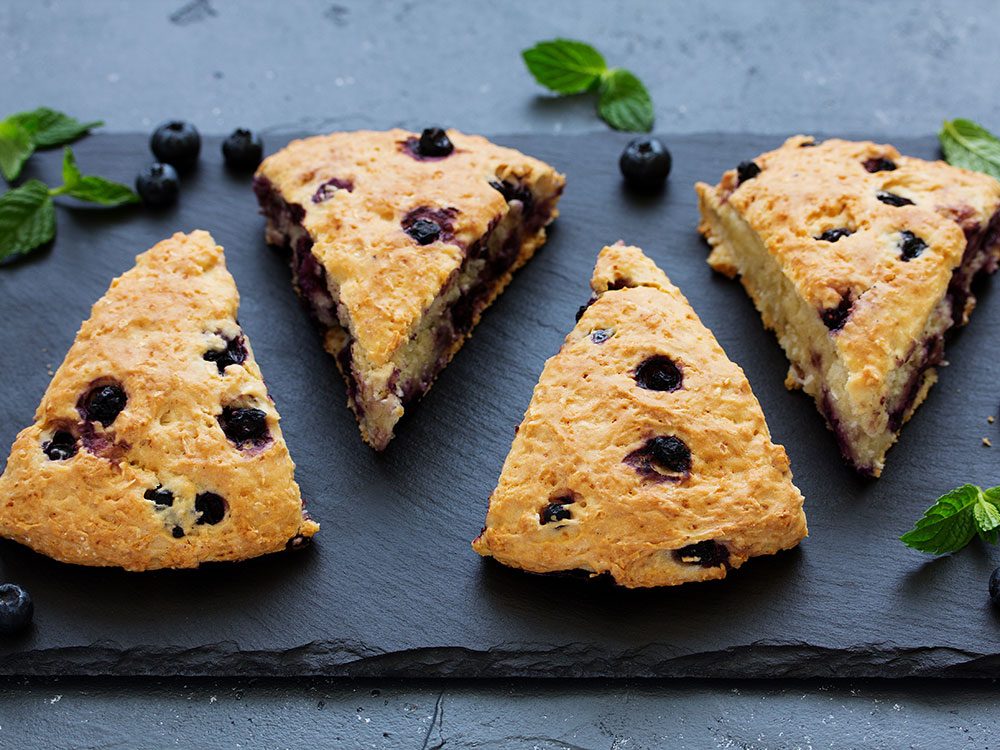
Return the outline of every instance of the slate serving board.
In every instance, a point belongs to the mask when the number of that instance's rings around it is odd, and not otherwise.
[[[60,208],[55,246],[0,271],[0,358],[4,375],[0,407],[0,443],[5,451],[32,412],[89,308],[138,253],[174,231],[207,228],[223,246],[242,295],[240,316],[277,404],[305,498],[323,529],[310,549],[235,565],[215,565],[196,571],[133,574],[58,564],[10,542],[0,543],[0,578],[25,584],[36,600],[35,626],[28,634],[0,644],[0,674],[500,676],[868,676],[1000,674],[1000,614],[989,606],[985,583],[1000,554],[977,543],[956,556],[933,560],[896,541],[934,497],[959,483],[1000,484],[1000,431],[986,419],[998,412],[1000,294],[980,283],[980,304],[969,327],[951,340],[940,382],[904,432],[880,481],[863,481],[846,468],[810,399],[783,388],[786,360],[738,284],[713,274],[706,264],[692,185],[781,142],[777,137],[705,135],[669,137],[675,164],[667,192],[649,198],[622,190],[616,162],[626,136],[604,133],[584,136],[511,136],[496,139],[549,161],[568,174],[568,188],[548,244],[518,275],[423,402],[411,410],[386,453],[378,457],[360,441],[340,377],[290,287],[285,257],[267,247],[248,180],[225,173],[217,139],[207,138],[199,171],[185,180],[181,204],[170,210]],[[589,291],[587,282],[598,249],[620,238],[642,246],[678,284],[728,353],[747,373],[777,441],[787,447],[813,535],[796,550],[749,563],[724,581],[659,591],[626,591],[570,578],[526,575],[479,559],[468,546],[482,524],[490,492],[545,359],[555,353]],[[75,146],[82,169],[128,182],[149,157],[145,136],[96,136]],[[58,151],[33,156],[28,175],[58,181]],[[927,158],[937,153],[934,140],[897,139],[900,150]],[[271,137],[272,150],[287,139]]]

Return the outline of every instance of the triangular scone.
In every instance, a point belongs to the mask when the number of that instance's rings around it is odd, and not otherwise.
[[[295,141],[262,163],[253,185],[267,222],[267,241],[291,248],[294,285],[325,333],[325,347],[334,356],[347,383],[348,403],[356,414],[363,439],[377,450],[385,449],[406,406],[423,395],[464,342],[482,313],[545,240],[545,228],[557,215],[556,205],[564,185],[564,177],[542,161],[456,131],[426,130],[422,137],[402,130],[337,133]],[[437,155],[423,155],[420,145],[429,137]]]
[[[195,567],[206,561],[239,560],[292,547],[319,530],[304,514],[292,463],[278,425],[278,417],[246,338],[237,322],[238,291],[224,263],[223,251],[205,231],[176,235],[138,256],[136,266],[116,280],[95,306],[44,394],[33,424],[17,436],[0,483],[0,533],[51,557],[70,563],[140,570]]]
[[[791,364],[786,385],[803,388],[813,398],[837,437],[842,453],[860,473],[880,476],[887,451],[937,378],[934,367],[943,360],[945,332],[966,322],[975,302],[969,286],[978,273],[995,271],[1000,257],[1000,182],[983,174],[900,155],[893,146],[838,140],[815,143],[811,137],[795,136],[779,148],[725,173],[719,185],[697,184],[702,220],[700,229],[713,247],[708,263],[729,276],[739,275],[768,328],[774,329]]]
[[[772,442],[760,407],[741,368],[731,362],[676,287],[638,248],[618,245],[602,249],[591,284],[595,295],[560,350],[546,364],[490,500],[485,529],[472,545],[476,551],[511,566],[539,573],[573,570],[610,574],[617,583],[629,587],[663,586],[724,577],[749,558],[793,547],[807,534],[802,496],[793,484],[786,451]]]

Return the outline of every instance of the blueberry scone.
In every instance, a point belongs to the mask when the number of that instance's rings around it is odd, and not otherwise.
[[[475,136],[429,128],[419,136],[405,131],[337,133],[295,141],[262,163],[253,186],[267,221],[267,242],[291,248],[293,284],[323,330],[326,348],[335,358],[347,384],[348,402],[356,414],[364,440],[377,450],[385,449],[406,406],[424,394],[470,333],[481,314],[545,240],[545,228],[555,217],[565,178],[543,162]]]
[[[559,352],[546,363],[490,501],[485,527],[472,546],[477,552],[511,566],[538,573],[581,570],[593,575],[607,573],[623,587],[651,587],[722,578],[749,558],[793,547],[807,534],[802,495],[793,484],[786,452],[772,441],[760,407],[741,369],[728,359],[710,331],[704,327],[682,294],[640,249],[619,244],[601,250],[591,283],[594,295]]]
[[[739,276],[768,328],[774,329],[790,363],[787,387],[804,389],[814,399],[837,438],[844,457],[861,473],[879,477],[887,451],[937,378],[934,366],[942,362],[946,330],[966,322],[976,301],[969,288],[977,274],[995,271],[1000,257],[1000,183],[987,175],[900,155],[892,146],[839,140],[815,143],[811,137],[795,136],[779,148],[725,173],[717,187],[698,183],[702,232],[712,247],[709,264],[726,275]]]
[[[116,566],[135,571],[163,568],[191,568],[208,561],[240,560],[298,545],[319,529],[306,515],[275,410],[245,334],[237,323],[238,291],[224,263],[223,251],[205,231],[177,234],[138,256],[136,266],[117,279],[95,305],[41,400],[33,424],[18,434],[0,482],[0,534],[59,560],[83,565]]]

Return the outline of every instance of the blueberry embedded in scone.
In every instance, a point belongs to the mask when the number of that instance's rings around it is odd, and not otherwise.
[[[759,405],[741,369],[730,360],[675,286],[638,248],[618,245],[602,249],[591,282],[594,296],[558,353],[546,363],[490,501],[485,527],[472,548],[507,565],[538,573],[582,570],[592,575],[610,574],[616,583],[629,587],[651,587],[722,578],[750,558],[794,547],[807,533],[802,496],[793,483],[786,451],[773,443]],[[594,331],[608,333],[597,341]]]
[[[253,186],[267,221],[266,236],[269,243],[290,248],[294,286],[325,333],[325,347],[335,358],[347,384],[348,403],[357,416],[363,439],[379,451],[387,446],[406,407],[422,396],[468,337],[483,311],[545,240],[545,228],[558,214],[556,207],[565,178],[543,162],[458,131],[429,128],[419,135],[403,131],[337,133],[295,141],[262,163]]]
[[[791,364],[786,385],[804,389],[814,399],[837,438],[844,457],[861,473],[880,476],[887,452],[936,379],[935,365],[942,363],[946,330],[966,322],[975,303],[970,286],[975,275],[994,272],[1000,259],[1000,183],[987,175],[900,155],[893,146],[836,140],[814,143],[811,138],[796,135],[779,148],[726,173],[718,185],[697,184],[703,233],[711,245],[710,266],[730,276],[738,275],[761,314],[765,326],[774,330]]]
[[[240,560],[297,546],[319,528],[304,512],[292,462],[278,424],[278,418],[247,339],[237,321],[239,294],[226,268],[222,250],[205,231],[171,236],[137,258],[136,266],[118,278],[96,304],[42,398],[33,423],[17,436],[0,483],[0,533],[53,558],[76,564],[120,567],[134,571],[164,568],[190,568],[209,561]]]

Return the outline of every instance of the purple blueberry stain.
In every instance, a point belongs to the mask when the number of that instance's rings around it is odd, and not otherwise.
[[[233,338],[228,338],[218,331],[215,335],[224,339],[224,347],[220,349],[212,349],[204,353],[203,360],[215,362],[220,374],[224,374],[225,369],[230,365],[240,365],[246,360],[247,352],[243,336],[239,335]]]
[[[623,461],[633,467],[641,476],[658,481],[678,481],[687,477],[690,473],[692,459],[690,450],[684,441],[673,435],[652,437],[644,445],[628,454]]]
[[[862,163],[865,170],[871,173],[876,173],[882,171],[893,171],[897,169],[896,163],[892,160],[886,157],[873,157],[866,160]]]
[[[825,309],[820,312],[820,316],[823,322],[831,332],[837,332],[843,328],[851,313],[854,301],[852,294],[847,293],[842,295],[841,299],[837,306]]]
[[[314,204],[318,204],[326,201],[332,198],[338,191],[343,190],[350,192],[354,190],[354,185],[352,181],[335,177],[327,180],[318,186],[311,199]]]
[[[903,261],[907,262],[920,256],[928,247],[927,243],[921,238],[908,230],[904,230],[900,232],[900,240],[899,244],[900,256]]]
[[[896,207],[901,207],[909,205],[915,205],[914,201],[889,191],[880,190],[876,192],[876,198],[883,203]]]
[[[426,245],[436,241],[447,242],[454,239],[453,226],[454,218],[459,213],[455,207],[437,208],[422,206],[411,210],[404,217],[401,222],[402,229],[419,245]]]
[[[648,390],[668,392],[675,391],[682,387],[683,376],[679,367],[670,357],[663,355],[654,355],[646,359],[636,367],[634,376],[637,384],[642,388]]]
[[[679,562],[704,567],[714,567],[727,564],[729,559],[729,551],[726,546],[713,540],[705,540],[673,551],[673,558]]]

